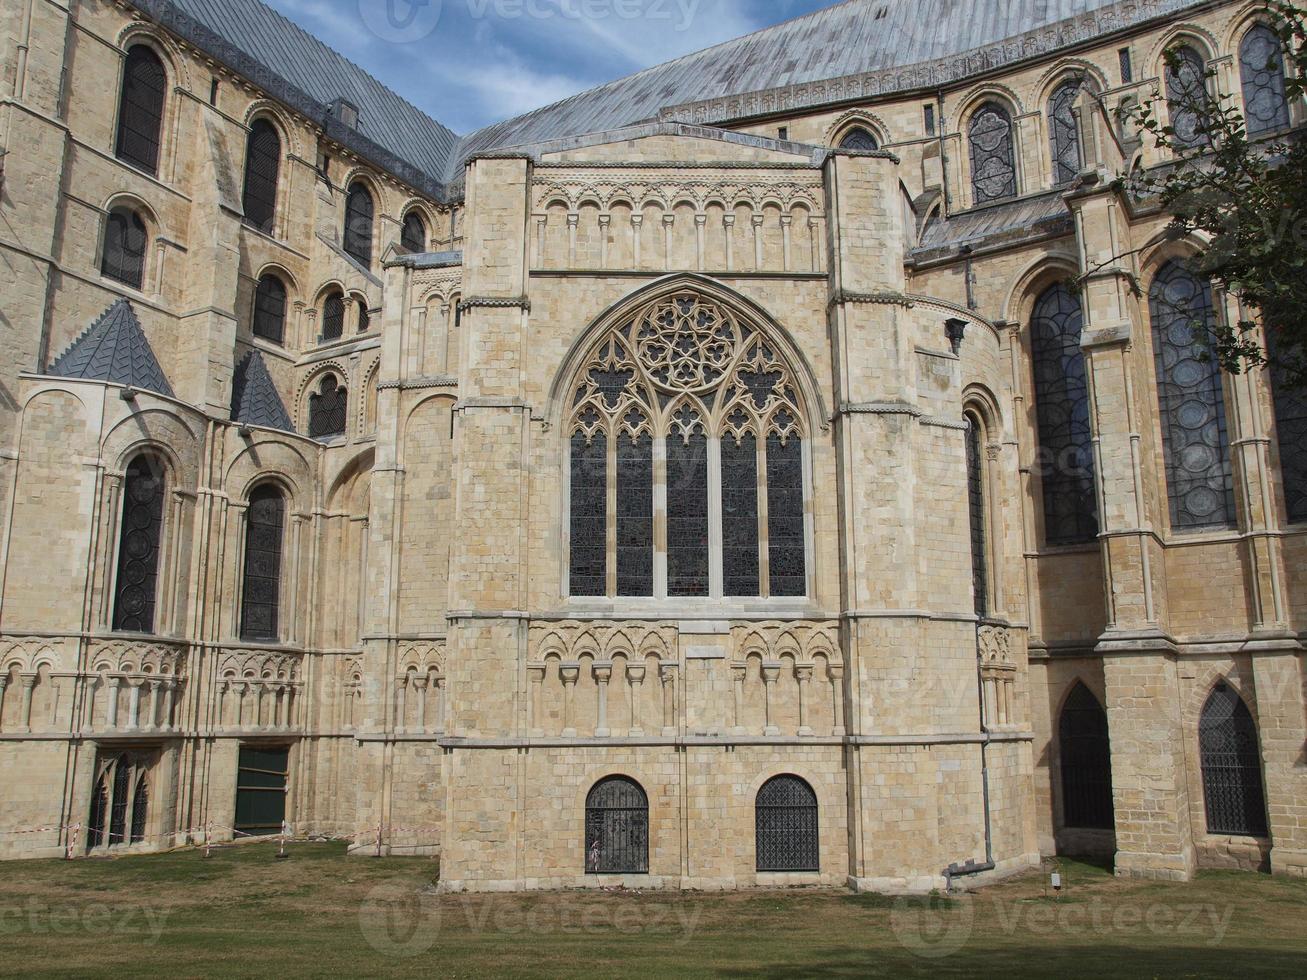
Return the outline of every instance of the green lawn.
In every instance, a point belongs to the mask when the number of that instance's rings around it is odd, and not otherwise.
[[[275,860],[275,848],[260,844],[216,851],[208,860],[195,851],[123,859],[10,863],[0,866],[0,974],[30,976],[471,976],[722,977],[961,976],[1230,977],[1307,975],[1307,881],[1211,871],[1187,886],[1123,882],[1090,865],[1062,861],[1063,895],[1045,896],[1044,875],[1034,875],[958,899],[897,900],[825,890],[727,894],[593,893],[439,897],[433,888],[438,865],[432,860],[347,858],[339,844],[294,844],[287,860]]]

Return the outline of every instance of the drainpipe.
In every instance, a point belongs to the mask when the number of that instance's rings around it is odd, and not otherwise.
[[[936,94],[936,131],[940,153],[941,169],[941,180],[944,202],[944,215],[946,219],[952,212],[952,205],[948,169],[948,155],[944,129],[944,91],[941,87]]]
[[[980,707],[980,715],[982,788],[985,852],[985,861],[979,864],[973,859],[969,859],[964,863],[955,863],[944,869],[943,873],[946,884],[946,893],[952,890],[953,879],[970,876],[994,870],[996,866],[993,853],[992,825],[987,752],[990,740],[990,734],[985,721],[985,703],[982,667],[978,654],[977,665],[978,703]]]

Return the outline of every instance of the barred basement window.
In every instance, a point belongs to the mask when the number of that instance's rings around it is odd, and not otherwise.
[[[1175,132],[1174,140],[1182,147],[1191,148],[1207,145],[1211,137],[1203,131],[1206,124],[1204,108],[1209,98],[1206,81],[1206,69],[1204,59],[1194,48],[1185,45],[1174,52],[1177,59],[1176,67],[1167,66],[1165,84],[1171,125]]]
[[[343,335],[345,314],[345,301],[343,295],[338,292],[332,292],[324,299],[322,313],[322,340],[327,341],[338,339]]]
[[[1267,818],[1257,729],[1248,707],[1235,690],[1223,683],[1217,686],[1204,707],[1199,724],[1199,740],[1208,833],[1261,837],[1268,836]]]
[[[252,124],[247,141],[243,196],[242,204],[245,220],[260,231],[269,234],[273,232],[281,148],[281,141],[275,128],[267,119],[259,119]]]
[[[1281,474],[1286,506],[1286,518],[1291,523],[1307,522],[1307,396],[1289,385],[1288,371],[1276,358],[1275,328],[1266,326],[1267,354],[1270,364],[1269,371],[1274,407]]]
[[[151,174],[157,174],[160,152],[160,142],[166,85],[166,72],[158,56],[147,45],[136,45],[128,51],[124,64],[115,149],[116,157]]]
[[[138,455],[128,466],[123,486],[123,500],[113,622],[115,630],[150,634],[154,632],[158,566],[165,495],[164,473],[157,461],[149,455]]]
[[[1095,540],[1098,528],[1091,425],[1084,358],[1080,345],[1083,322],[1081,303],[1064,282],[1045,290],[1035,304],[1031,325],[1032,357],[1039,439],[1037,462],[1042,484],[1046,542],[1051,545],[1075,544]]]
[[[346,430],[347,418],[347,390],[334,375],[328,374],[321,381],[318,392],[310,394],[309,403],[309,436],[316,439],[329,438],[344,434]]]
[[[285,498],[275,487],[265,485],[258,488],[251,494],[246,520],[245,548],[240,639],[248,641],[277,641],[279,637],[279,610],[283,531],[285,514]]]
[[[1288,127],[1290,120],[1289,106],[1287,96],[1282,42],[1274,30],[1264,24],[1257,24],[1246,33],[1240,45],[1239,56],[1247,133],[1254,136]]]
[[[820,871],[817,797],[809,784],[796,776],[782,775],[769,780],[758,792],[755,805],[756,851],[756,870],[760,872],[815,872]]]
[[[1050,100],[1048,114],[1055,186],[1065,186],[1075,180],[1082,166],[1079,131],[1073,109],[1083,88],[1083,79],[1077,78],[1065,82],[1056,89]]]
[[[1215,320],[1210,285],[1177,262],[1169,262],[1158,273],[1149,291],[1160,420],[1172,529],[1195,529],[1233,526],[1235,509],[1220,368],[1214,359],[1204,361],[1207,349],[1201,331]]]
[[[993,101],[985,103],[973,116],[969,126],[969,138],[973,203],[977,205],[1017,196],[1015,153],[1011,117],[1003,106]]]
[[[420,214],[415,210],[411,210],[404,217],[401,234],[401,246],[410,253],[421,253],[427,251],[427,232],[425,224]]]
[[[1112,829],[1114,824],[1110,761],[1110,746],[1107,716],[1101,704],[1083,683],[1078,682],[1064,704],[1059,723],[1059,760],[1061,773],[1063,826],[1073,828]]]
[[[371,267],[374,212],[374,202],[371,194],[361,182],[354,182],[349,188],[346,199],[343,245],[344,251],[366,267]]]
[[[854,127],[841,139],[840,148],[858,151],[874,151],[879,149],[878,141],[873,134],[863,127]]]
[[[803,434],[795,383],[770,340],[725,309],[695,294],[685,293],[655,301],[601,337],[574,384],[570,426],[570,595],[576,597],[801,597],[807,594]],[[653,521],[655,492],[665,499],[666,522]]]
[[[143,289],[146,251],[148,234],[145,223],[138,213],[127,207],[122,206],[111,209],[106,221],[103,246],[101,271],[103,275],[138,290]]]
[[[252,331],[254,335],[278,344],[283,344],[284,337],[287,297],[285,286],[276,275],[267,274],[261,277],[256,287]]]
[[[593,787],[587,797],[585,812],[585,874],[648,874],[648,802],[645,792],[637,783],[625,777],[615,776],[602,780]]]
[[[989,610],[988,581],[986,551],[987,539],[986,516],[983,483],[983,464],[981,434],[981,424],[977,416],[969,413],[965,416],[968,426],[965,438],[967,477],[968,509],[975,613],[983,618]]]

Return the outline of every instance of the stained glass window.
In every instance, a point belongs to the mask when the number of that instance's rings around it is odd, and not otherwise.
[[[724,593],[728,596],[759,596],[760,574],[757,452],[757,440],[753,432],[747,432],[739,440],[728,434],[721,442],[721,479]]]
[[[1177,61],[1175,67],[1166,66],[1166,92],[1171,125],[1174,129],[1174,139],[1181,146],[1190,148],[1206,145],[1211,139],[1203,130],[1206,124],[1205,107],[1209,97],[1206,85],[1206,71],[1204,59],[1193,47],[1185,46],[1174,51]]]
[[[1248,707],[1234,689],[1223,683],[1213,691],[1202,712],[1199,725],[1199,740],[1208,833],[1263,837],[1267,835],[1267,817],[1257,728]]]
[[[1082,165],[1079,131],[1073,110],[1080,95],[1084,80],[1077,78],[1063,83],[1055,90],[1049,103],[1048,114],[1055,186],[1069,185],[1078,175]]]
[[[285,286],[277,276],[268,274],[261,277],[256,288],[252,331],[254,335],[278,344],[283,343],[284,337],[287,297]]]
[[[1059,722],[1059,764],[1061,772],[1063,815],[1063,827],[1111,829],[1114,825],[1108,721],[1103,707],[1083,683],[1078,682],[1065,702]]]
[[[653,574],[654,533],[653,514],[653,439],[645,432],[634,438],[624,431],[617,439],[616,474],[616,550],[617,594],[621,596],[652,596],[654,591]]]
[[[578,432],[571,439],[570,589],[573,596],[603,596],[607,594],[607,440],[603,432],[596,433],[588,440],[584,433]]]
[[[980,426],[979,420],[973,415],[967,414],[966,451],[968,508],[975,611],[978,616],[985,616],[989,608],[986,551],[987,534],[983,485],[983,463]]]
[[[802,459],[802,440],[794,434],[784,441],[778,433],[768,435],[766,447],[766,468],[768,511],[768,541],[770,594],[774,597],[799,597],[806,594],[805,528]]]
[[[1307,395],[1290,386],[1287,368],[1277,360],[1274,328],[1266,329],[1267,341],[1267,353],[1270,363],[1269,371],[1275,414],[1280,467],[1285,498],[1287,521],[1294,523],[1307,521]]]
[[[1240,45],[1239,54],[1246,127],[1249,135],[1257,135],[1285,128],[1291,123],[1287,96],[1282,42],[1274,30],[1264,24],[1257,24],[1246,33]]]
[[[159,554],[165,497],[164,472],[153,457],[140,454],[128,466],[123,486],[123,504],[113,622],[115,630],[143,633],[154,633]]]
[[[410,210],[404,217],[401,234],[401,246],[410,253],[421,253],[427,251],[427,233],[425,224],[420,214],[415,210]]]
[[[147,244],[147,231],[145,223],[135,211],[126,207],[114,207],[106,220],[101,270],[104,275],[135,289],[143,289],[145,260]]]
[[[970,160],[974,203],[978,205],[1017,196],[1015,155],[1011,117],[1005,108],[995,102],[987,102],[973,115],[969,127]]]
[[[242,596],[241,639],[249,641],[277,641],[279,637],[280,584],[285,510],[285,499],[275,487],[265,485],[256,489],[251,495],[246,517],[245,552]]]
[[[326,297],[323,304],[322,319],[322,338],[326,341],[338,339],[343,335],[345,312],[345,303],[343,295],[338,292],[333,292]]]
[[[263,232],[271,234],[273,230],[281,149],[281,142],[275,127],[265,119],[259,119],[252,124],[247,141],[243,196],[243,208],[245,220]]]
[[[146,45],[136,45],[128,51],[124,65],[115,151],[117,157],[151,174],[157,173],[166,85],[166,74],[162,63],[156,54]]]
[[[1229,459],[1223,394],[1219,364],[1207,355],[1204,332],[1215,320],[1210,285],[1177,262],[1168,263],[1159,271],[1149,291],[1159,408],[1172,529],[1195,529],[1230,526],[1234,520],[1233,478]]]
[[[809,784],[797,776],[783,775],[769,780],[758,792],[755,805],[756,869],[760,872],[815,872],[819,870],[820,856],[817,798]]]
[[[1046,541],[1052,545],[1075,544],[1095,540],[1098,530],[1091,424],[1084,358],[1080,345],[1083,322],[1081,303],[1065,283],[1059,283],[1042,294],[1035,304],[1031,325],[1032,352],[1039,440],[1037,466],[1042,482]]]
[[[840,148],[858,151],[874,151],[879,149],[879,145],[874,135],[863,127],[854,127],[841,139]]]
[[[349,188],[346,199],[343,250],[365,267],[371,267],[373,242],[374,204],[372,196],[361,182],[355,182]]]
[[[328,374],[323,379],[319,387],[319,391],[310,395],[309,404],[309,434],[311,438],[328,438],[342,434],[346,431],[347,415],[347,390],[334,375]]]
[[[667,441],[667,498],[668,518],[667,541],[668,595],[684,597],[705,596],[709,595],[709,539],[707,438],[700,430],[687,439],[675,436]]]

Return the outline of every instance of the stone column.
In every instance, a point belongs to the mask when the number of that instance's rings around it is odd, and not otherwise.
[[[792,247],[791,238],[793,218],[791,214],[782,214],[780,219],[783,238],[783,269],[787,272],[791,271],[792,267]]]
[[[696,257],[697,261],[696,270],[703,271],[705,267],[705,231],[707,218],[706,214],[698,213],[695,216],[696,246]]]
[[[742,735],[746,734],[743,719],[744,686],[747,676],[747,664],[736,664],[731,667],[734,711],[733,726],[733,734]]]
[[[772,715],[773,694],[775,685],[779,677],[781,663],[764,663],[762,667],[762,675],[764,684],[765,719],[764,736],[776,736],[780,734],[780,729],[773,724]]]
[[[800,736],[810,736],[814,734],[813,730],[808,723],[808,693],[813,670],[812,665],[799,665],[795,667],[799,698],[799,727],[796,733]]]
[[[120,677],[116,675],[110,675],[107,680],[106,728],[115,730],[118,726]]]
[[[643,664],[637,665],[627,665],[627,672],[630,713],[630,723],[628,731],[629,736],[636,737],[643,735],[641,711],[642,697],[642,688],[646,673],[646,668]]]
[[[608,686],[612,672],[612,662],[593,664],[593,675],[596,682],[597,698],[597,708],[595,736],[601,738],[609,737],[611,732],[608,726],[607,709],[607,700]]]
[[[144,726],[147,730],[152,730],[157,727],[158,703],[158,693],[162,682],[156,679],[148,680],[149,694],[146,722]]]
[[[634,269],[641,269],[642,247],[642,234],[643,214],[633,212],[631,218],[633,241],[632,247],[633,265]]]
[[[4,732],[4,719],[3,714],[5,693],[9,682],[9,675],[7,674],[0,674],[0,733]]]
[[[544,736],[543,725],[543,718],[542,694],[546,671],[546,665],[532,665],[527,668],[530,691],[529,698],[529,708],[528,729],[531,737],[538,738]]]
[[[736,215],[732,213],[726,213],[723,218],[723,223],[725,238],[726,262],[726,271],[733,271],[735,267],[734,244],[734,231],[736,223]]]
[[[663,700],[663,729],[662,733],[664,737],[673,737],[677,734],[676,709],[676,686],[677,664],[665,663],[660,666],[660,678],[662,682]]]
[[[611,224],[611,214],[600,214],[598,219],[600,240],[600,250],[599,263],[601,269],[608,269],[608,255],[609,239]]]
[[[140,694],[143,681],[139,679],[129,679],[129,718],[128,727],[132,729],[140,729]]]
[[[163,717],[161,723],[163,728],[170,730],[174,729],[173,716],[177,686],[177,677],[169,677],[165,683],[165,699]]]
[[[580,664],[565,664],[560,666],[560,676],[564,690],[564,697],[563,736],[569,738],[576,737],[577,732],[574,726],[575,714],[574,702],[575,692],[575,687],[579,677]]]
[[[427,730],[427,681],[425,677],[413,679],[418,702],[418,732],[425,734]]]
[[[765,217],[762,213],[754,213],[752,217],[753,240],[754,246],[754,271],[762,271],[765,258],[763,228]]]
[[[20,681],[22,686],[19,716],[20,721],[15,731],[22,733],[27,733],[31,731],[31,716],[34,687],[37,679],[37,674],[20,674]]]

